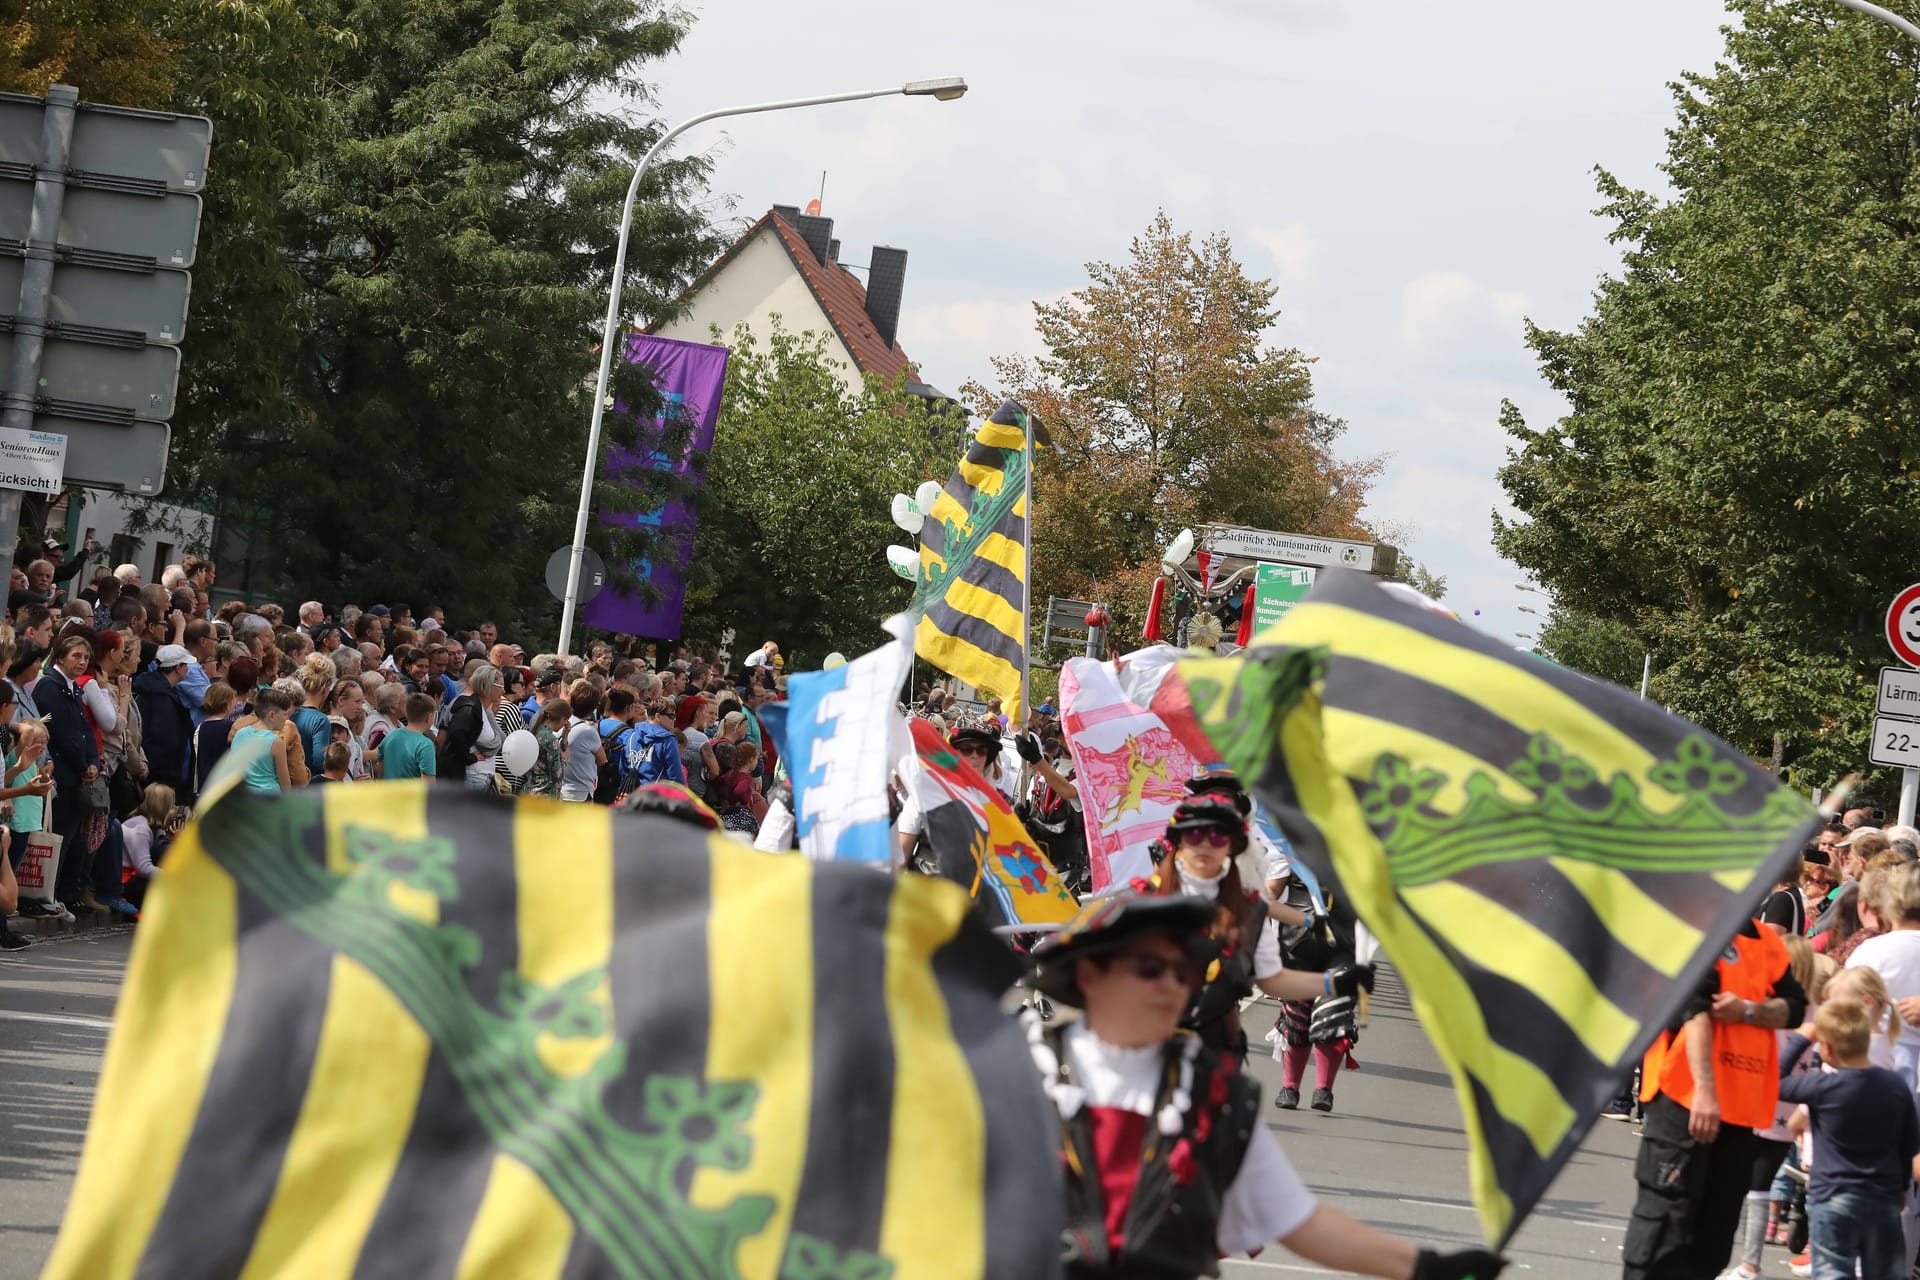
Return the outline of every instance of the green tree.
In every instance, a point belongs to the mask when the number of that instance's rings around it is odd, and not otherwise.
[[[1735,0],[1722,63],[1675,86],[1678,111],[1664,166],[1675,195],[1664,202],[1601,173],[1600,188],[1624,254],[1623,271],[1601,283],[1593,314],[1574,332],[1527,329],[1545,378],[1572,406],[1557,425],[1536,431],[1508,404],[1501,421],[1517,443],[1500,478],[1522,521],[1495,521],[1497,546],[1541,581],[1569,611],[1624,626],[1653,656],[1655,698],[1765,759],[1781,739],[1799,782],[1825,786],[1863,763],[1876,667],[1885,661],[1878,620],[1893,592],[1913,578],[1920,538],[1910,514],[1920,485],[1920,353],[1914,338],[1920,323],[1920,113],[1916,113],[1916,48],[1884,27],[1828,4]]]
[[[466,618],[482,610],[520,628],[551,626],[540,569],[548,553],[569,538],[618,212],[634,157],[662,131],[646,114],[645,67],[677,49],[687,16],[661,0],[455,0],[429,5],[403,0],[81,0],[0,8],[0,73],[24,88],[53,74],[78,82],[84,96],[211,115],[216,135],[166,500],[204,503],[263,534],[265,579],[291,596],[435,599]],[[689,196],[705,169],[699,160],[675,160],[652,169],[636,215],[625,290],[634,312],[657,315],[690,272],[719,247]],[[607,475],[595,495],[604,509],[648,509],[676,490],[664,472]],[[606,447],[630,445],[653,407],[646,378],[620,363],[615,393],[636,412],[610,416]],[[646,534],[596,531],[609,564],[625,565],[646,554]],[[76,55],[55,59],[64,38]]]
[[[1055,448],[1039,452],[1035,469],[1034,597],[1106,598],[1114,605],[1114,637],[1138,635],[1161,550],[1180,528],[1213,522],[1332,536],[1365,537],[1359,513],[1384,459],[1341,460],[1333,450],[1347,424],[1313,408],[1309,359],[1297,350],[1271,347],[1264,336],[1279,315],[1274,284],[1249,277],[1222,233],[1197,242],[1159,212],[1122,263],[1089,263],[1089,284],[1063,301],[1034,307],[1046,356],[994,360],[998,391],[969,383],[968,396],[983,413],[1008,394],[1020,400],[1050,429]]]
[[[904,378],[890,385],[870,377],[859,394],[849,389],[819,334],[787,332],[776,317],[764,345],[743,325],[727,341],[732,351],[713,450],[708,457],[683,630],[696,642],[715,643],[725,628],[736,629],[736,653],[769,637],[781,641],[790,667],[811,666],[835,648],[855,657],[884,639],[878,624],[908,606],[912,589],[886,563],[886,546],[913,542],[890,519],[891,498],[951,472],[963,435],[960,419],[928,414],[924,401],[906,394]]]
[[[1632,629],[1623,623],[1571,611],[1556,605],[1549,612],[1534,647],[1535,651],[1566,667],[1637,691],[1643,671],[1644,652]]]
[[[540,569],[569,534],[619,205],[634,157],[661,129],[619,108],[647,102],[644,67],[676,50],[685,30],[683,12],[653,0],[555,0],[503,5],[490,0],[330,0],[309,9],[355,38],[335,52],[322,92],[321,138],[294,172],[280,209],[281,253],[298,278],[295,351],[283,374],[288,395],[279,412],[210,422],[185,451],[199,489],[244,500],[271,520],[273,574],[291,589],[364,599],[392,594],[440,601],[458,618],[485,612],[525,630],[553,616]],[[687,197],[702,165],[679,159],[651,171],[635,224],[626,293],[637,311],[655,310],[715,245]],[[665,498],[665,472],[609,476],[603,465],[597,498],[603,509],[646,509]],[[611,415],[608,446],[630,445],[655,406],[645,379],[619,361],[618,397],[636,413]],[[645,539],[600,532],[609,564],[626,565],[645,552]]]
[[[325,120],[323,86],[337,53],[353,44],[317,6],[278,0],[0,0],[0,90],[40,94],[52,83],[73,83],[87,101],[206,115],[213,121],[212,179],[201,193],[204,204],[165,501],[213,498],[217,481],[205,464],[235,445],[228,424],[280,421],[294,411],[287,375],[299,336],[300,279],[286,250],[281,204],[297,166],[313,153]],[[164,520],[165,502],[136,511],[136,530]]]
[[[86,99],[122,105],[153,106],[162,102],[172,93],[177,71],[174,60],[178,47],[157,25],[160,16],[151,0],[0,0],[0,91],[41,96],[54,84],[74,84]]]

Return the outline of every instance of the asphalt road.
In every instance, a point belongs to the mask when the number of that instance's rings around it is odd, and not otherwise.
[[[78,1163],[100,1065],[133,935],[131,926],[38,938],[30,949],[0,953],[0,1280],[25,1280],[38,1275],[51,1249]]]
[[[97,1072],[131,940],[131,929],[48,939],[25,951],[0,954],[0,1280],[37,1277],[50,1250],[78,1160]],[[1415,1020],[1395,976],[1386,971],[1358,1051],[1363,1070],[1340,1075],[1335,1113],[1269,1111],[1279,1142],[1323,1201],[1376,1226],[1442,1250],[1478,1244],[1478,1225],[1467,1195],[1463,1130],[1450,1083]],[[1601,1122],[1515,1240],[1508,1277],[1589,1280],[1619,1276],[1619,1241],[1629,1207],[1635,1138],[1627,1125]],[[1227,1261],[1222,1270],[1233,1280],[1271,1280],[1291,1274],[1328,1274],[1276,1248],[1256,1259]],[[1278,1086],[1279,1064],[1257,1057],[1252,1066],[1272,1090]],[[1268,1024],[1257,1007],[1248,1014],[1257,1039]]]
[[[1381,1229],[1439,1250],[1474,1247],[1483,1243],[1468,1189],[1464,1131],[1452,1084],[1410,1008],[1397,974],[1384,967],[1356,1053],[1362,1070],[1341,1072],[1335,1086],[1336,1110],[1328,1115],[1310,1111],[1267,1111],[1281,1147],[1322,1202]],[[1617,1280],[1621,1272],[1620,1244],[1632,1201],[1632,1178],[1637,1142],[1631,1125],[1601,1120],[1515,1238],[1505,1280]],[[1289,1274],[1331,1274],[1275,1247],[1255,1259],[1223,1262],[1223,1274],[1233,1280],[1275,1280]],[[1277,1008],[1266,1003],[1247,1011],[1245,1020],[1257,1050]],[[1251,1067],[1267,1083],[1269,1099],[1280,1084],[1280,1065],[1256,1054]],[[1310,1066],[1303,1094],[1310,1092],[1314,1077]]]

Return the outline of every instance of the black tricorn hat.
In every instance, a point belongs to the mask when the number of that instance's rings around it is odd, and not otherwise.
[[[1232,800],[1243,817],[1249,815],[1251,808],[1251,800],[1235,774],[1219,767],[1186,780],[1185,786],[1189,796],[1216,795]]]
[[[1088,902],[1060,931],[1045,938],[1033,948],[1034,987],[1053,999],[1078,1008],[1085,1002],[1075,977],[1075,961],[1119,950],[1139,937],[1159,932],[1186,944],[1197,941],[1216,916],[1217,904],[1212,900],[1191,895],[1149,896],[1129,890],[1106,895]]]
[[[1169,833],[1209,827],[1221,827],[1245,837],[1246,832],[1246,818],[1231,796],[1212,793],[1204,793],[1187,798],[1178,806],[1168,828]]]

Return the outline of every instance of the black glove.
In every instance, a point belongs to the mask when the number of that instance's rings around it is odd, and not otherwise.
[[[1042,757],[1042,750],[1037,735],[1030,733],[1016,735],[1014,739],[1015,748],[1022,759],[1029,763],[1038,763]]]
[[[1338,995],[1353,997],[1361,987],[1370,992],[1374,989],[1375,977],[1375,967],[1370,965],[1341,964],[1327,971],[1333,992]]]
[[[1506,1264],[1505,1260],[1493,1253],[1477,1249],[1462,1251],[1443,1255],[1424,1249],[1419,1254],[1412,1280],[1496,1280]]]

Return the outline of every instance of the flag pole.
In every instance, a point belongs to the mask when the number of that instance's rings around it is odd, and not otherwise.
[[[1034,576],[1033,533],[1034,512],[1032,479],[1035,458],[1034,443],[1035,429],[1033,415],[1029,412],[1023,425],[1025,464],[1023,477],[1026,518],[1024,524],[1025,550],[1025,583],[1023,616],[1020,717],[1017,728],[1024,729],[1030,722],[1031,621]]]

